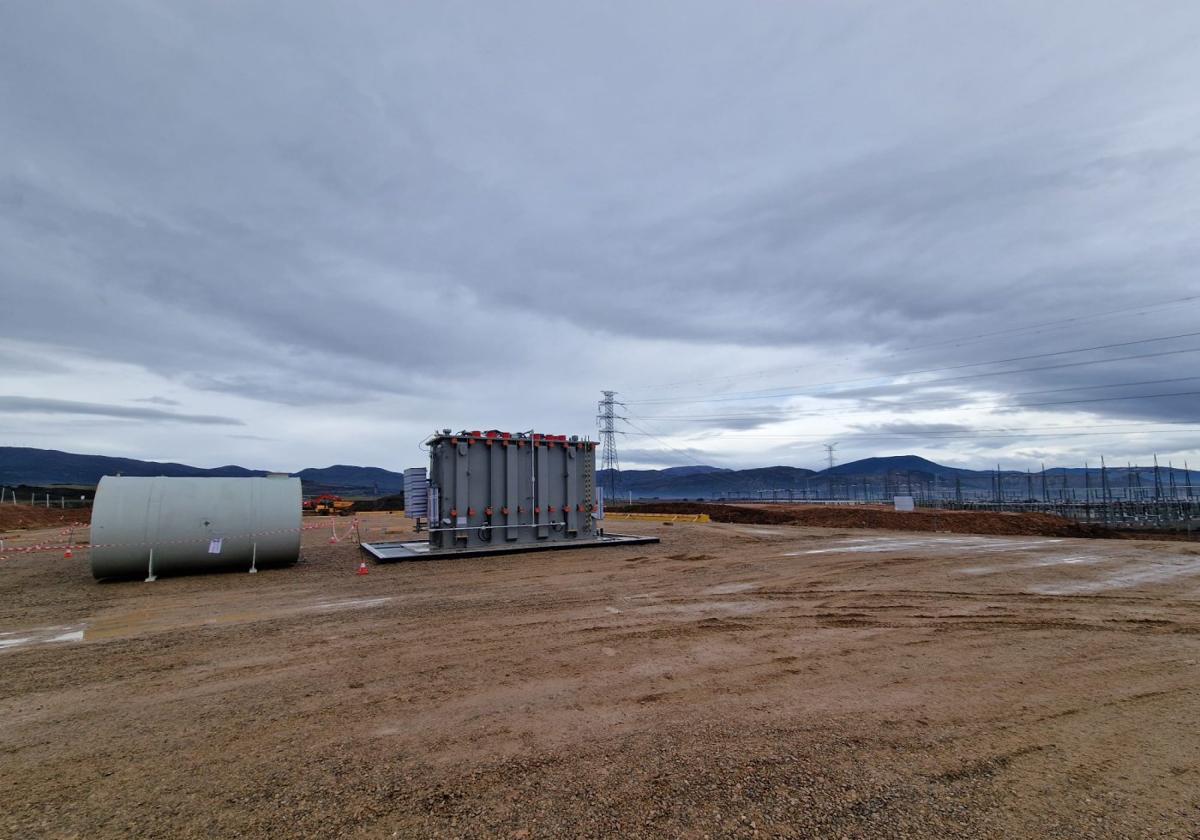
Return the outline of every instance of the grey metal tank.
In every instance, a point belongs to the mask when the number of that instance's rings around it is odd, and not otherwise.
[[[91,525],[91,572],[96,579],[196,572],[212,570],[289,564],[298,560],[301,534],[301,480],[285,476],[238,478],[191,478],[106,476],[101,479],[95,496]]]

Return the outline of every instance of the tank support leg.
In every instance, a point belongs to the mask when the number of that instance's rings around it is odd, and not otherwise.
[[[149,552],[148,571],[148,575],[145,582],[153,582],[158,578],[154,575],[153,564],[153,548]]]
[[[256,561],[257,545],[255,541],[252,546],[252,562],[249,571],[250,574],[257,574]]]

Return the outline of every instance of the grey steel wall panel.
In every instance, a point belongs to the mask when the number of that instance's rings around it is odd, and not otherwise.
[[[550,501],[553,495],[553,489],[549,484],[549,462],[548,451],[534,443],[534,457],[536,464],[537,480],[537,499],[535,509],[537,521],[537,537],[543,540],[549,536],[550,511],[554,504]]]
[[[428,442],[430,454],[430,509],[441,511],[437,521],[431,521],[430,546],[447,549],[482,548],[501,541],[515,545],[595,537],[593,476],[596,443],[578,438],[493,432],[438,433]]]
[[[577,451],[573,449],[567,449],[565,453],[565,489],[566,528],[571,535],[576,535],[578,528],[578,500]]]
[[[505,495],[498,501],[504,514],[507,527],[506,532],[506,540],[515,541],[520,539],[518,496],[519,481],[518,458],[519,450],[514,446],[500,447],[505,455]]]

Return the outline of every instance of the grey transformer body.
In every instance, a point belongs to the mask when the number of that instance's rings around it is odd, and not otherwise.
[[[473,431],[454,434],[444,431],[428,440],[430,458],[428,507],[430,551],[514,548],[561,542],[596,540],[595,443],[573,436]]]
[[[447,428],[426,440],[430,458],[427,481],[421,469],[406,470],[405,506],[408,514],[419,526],[422,515],[429,519],[427,540],[361,543],[361,549],[382,562],[421,559],[427,560],[518,554],[539,551],[637,545],[660,542],[657,537],[604,533],[603,510],[595,481],[595,442],[573,436],[479,431],[453,433]]]
[[[91,522],[91,572],[96,579],[137,576],[152,579],[155,575],[237,568],[245,569],[294,563],[299,555],[301,532],[301,480],[284,476],[235,478],[193,478],[104,476],[97,487]]]

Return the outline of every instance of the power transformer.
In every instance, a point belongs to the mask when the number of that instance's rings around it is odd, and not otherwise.
[[[447,429],[429,440],[429,517],[431,547],[443,549],[484,548],[492,545],[592,539],[595,532],[595,443],[575,436],[479,431],[452,434]]]
[[[428,534],[424,541],[362,543],[362,549],[382,561],[427,557],[472,556],[567,548],[658,542],[658,538],[603,533],[603,508],[596,489],[595,442],[576,436],[542,434],[533,432],[471,431],[452,432],[444,428],[425,441],[429,454],[428,474],[418,467],[405,471],[405,508],[421,531],[421,518],[428,519]]]

